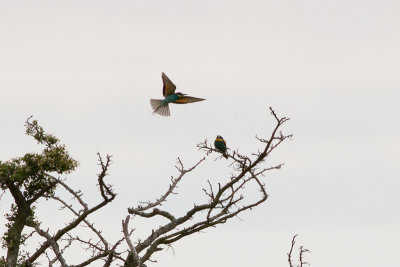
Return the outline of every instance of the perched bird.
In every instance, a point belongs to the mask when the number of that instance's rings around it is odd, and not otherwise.
[[[175,93],[176,87],[166,75],[162,72],[163,88],[163,93],[164,99],[160,100],[154,99],[150,99],[150,103],[153,109],[153,114],[158,114],[164,116],[170,116],[169,103],[182,104],[196,102],[205,100],[205,99],[188,96],[185,94],[179,92]]]
[[[225,158],[228,158],[228,154],[227,156],[226,152],[227,149],[226,142],[222,137],[223,136],[218,135],[215,140],[214,143],[215,148],[222,153]]]

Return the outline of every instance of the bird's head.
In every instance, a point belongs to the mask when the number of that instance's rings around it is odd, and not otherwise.
[[[177,97],[182,97],[188,94],[184,94],[180,92],[175,93],[179,96]]]
[[[216,138],[219,139],[223,139],[222,136],[218,135],[217,136]]]

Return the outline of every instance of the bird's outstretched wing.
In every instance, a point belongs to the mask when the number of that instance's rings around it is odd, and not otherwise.
[[[162,72],[163,88],[163,96],[165,97],[175,93],[176,87],[167,76],[163,73]]]
[[[183,104],[197,102],[205,100],[205,99],[195,97],[187,96],[183,96],[181,97],[175,101],[174,102],[174,103],[179,104]]]

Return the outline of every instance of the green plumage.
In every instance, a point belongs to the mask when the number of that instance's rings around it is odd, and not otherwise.
[[[194,97],[188,96],[185,94],[178,92],[175,93],[176,87],[168,77],[162,72],[163,88],[163,93],[164,99],[150,99],[150,103],[153,110],[153,114],[158,114],[164,116],[170,116],[169,105],[171,103],[179,104],[183,104],[192,103],[205,100],[205,99]]]
[[[222,153],[225,158],[228,158],[228,155],[226,153],[227,148],[225,140],[219,135],[218,135],[215,140],[214,143],[215,148]]]

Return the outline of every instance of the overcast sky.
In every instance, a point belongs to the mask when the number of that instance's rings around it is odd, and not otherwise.
[[[400,237],[400,173],[399,169],[400,151],[400,2],[395,0],[297,1],[98,1],[10,1],[0,0],[0,86],[1,162],[40,149],[31,138],[24,135],[24,122],[31,114],[46,129],[60,138],[81,166],[69,178],[70,185],[82,188],[89,202],[94,203],[98,196],[95,185],[98,171],[96,152],[113,154],[113,162],[108,179],[118,194],[117,199],[92,219],[112,238],[121,235],[120,221],[126,216],[126,209],[141,201],[155,199],[167,188],[170,176],[176,174],[174,164],[178,155],[188,167],[203,155],[194,146],[206,138],[212,141],[218,133],[226,139],[229,147],[249,153],[257,150],[255,135],[268,136],[275,122],[267,108],[272,105],[278,115],[292,118],[283,129],[295,137],[278,148],[268,164],[284,162],[285,167],[264,177],[270,198],[261,206],[222,226],[182,240],[174,246],[175,256],[171,249],[154,256],[159,262],[148,266],[200,267],[287,266],[287,254],[293,234],[299,234],[298,242],[312,251],[306,258],[313,266],[336,267],[361,267],[394,266],[398,261],[398,241]],[[230,175],[226,160],[213,161],[213,157],[191,176],[186,177],[168,206],[180,214],[199,197],[207,179],[224,180]],[[162,98],[162,70],[177,86],[179,91],[208,100],[199,103],[171,106],[171,117],[152,116],[149,98]],[[58,218],[45,210],[40,210],[50,228]],[[9,209],[6,195],[0,204],[2,214]],[[137,223],[135,234],[147,234]]]

